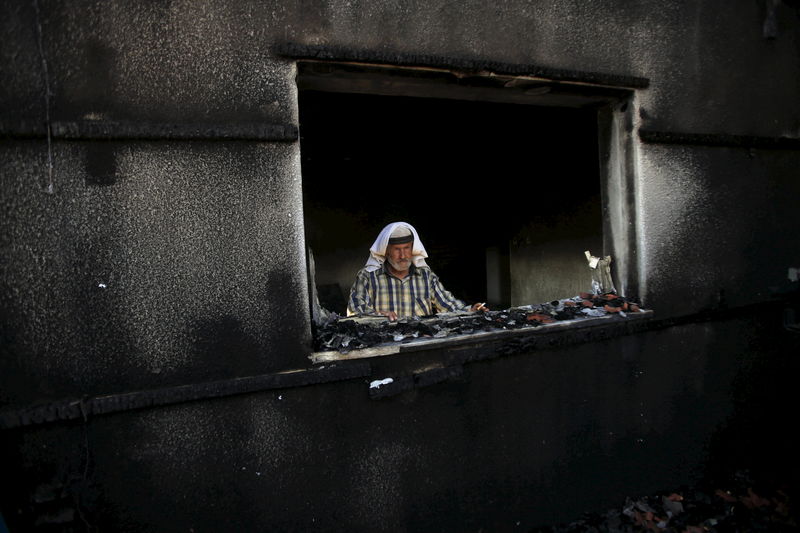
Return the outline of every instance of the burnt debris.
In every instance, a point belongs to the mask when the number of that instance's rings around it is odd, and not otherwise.
[[[598,294],[582,293],[578,296],[536,305],[522,306],[499,311],[481,311],[473,313],[446,313],[424,317],[406,318],[393,322],[382,316],[369,316],[345,318],[332,313],[325,322],[314,326],[314,348],[317,352],[334,350],[344,353],[354,350],[425,338],[439,338],[483,332],[537,327],[562,321],[579,320],[616,315],[624,317],[629,313],[641,312],[640,304],[614,293]]]
[[[671,533],[713,533],[767,531],[772,532],[795,532],[799,529],[793,504],[793,492],[781,483],[755,483],[747,471],[739,471],[730,479],[718,482],[706,482],[697,487],[689,487],[636,498],[628,497],[622,506],[598,513],[588,513],[573,523],[531,529],[532,533],[641,533],[648,532]]]

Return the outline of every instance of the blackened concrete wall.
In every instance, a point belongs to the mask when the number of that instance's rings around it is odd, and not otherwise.
[[[4,312],[8,372],[3,373],[3,387],[12,404],[78,394],[103,393],[266,372],[285,368],[292,356],[302,362],[308,341],[301,222],[297,221],[299,178],[293,170],[297,148],[285,145],[268,148],[256,143],[183,143],[57,142],[53,148],[55,192],[46,193],[42,181],[47,178],[46,143],[40,141],[4,142],[3,174],[5,222]]]
[[[62,511],[66,526],[118,531],[226,531],[249,530],[298,531],[516,531],[577,518],[584,511],[621,506],[627,496],[674,488],[698,479],[720,455],[733,454],[741,467],[760,468],[792,450],[781,424],[792,404],[773,410],[769,390],[790,385],[798,360],[780,349],[786,340],[778,322],[759,317],[690,325],[607,341],[466,365],[460,378],[386,398],[369,400],[369,380],[398,375],[396,365],[374,362],[372,378],[269,392],[95,418],[88,421],[5,431],[5,471],[20,482],[4,488],[4,514],[22,528],[47,512]],[[728,355],[749,343],[770,351],[766,357],[760,349],[732,358]]]
[[[616,226],[634,228],[629,268],[646,303],[667,317],[714,307],[758,302],[787,287],[786,268],[798,266],[799,232],[792,199],[798,195],[798,150],[641,143],[636,129],[795,138],[800,134],[798,10],[785,3],[775,6],[777,34],[764,38],[767,2],[523,2],[271,2],[184,1],[155,3],[35,1],[2,5],[0,63],[2,228],[0,407],[17,410],[41,401],[220,379],[303,366],[310,347],[298,143],[267,139],[227,140],[221,134],[202,140],[126,139],[115,125],[121,121],[163,132],[190,124],[211,124],[224,131],[251,124],[296,125],[298,116],[294,62],[273,53],[273,43],[284,42],[495,61],[645,77],[651,82],[631,99],[631,213]],[[573,516],[577,509],[613,503],[622,493],[681,482],[691,475],[685,465],[700,466],[716,425],[738,412],[732,391],[790,343],[770,345],[764,324],[745,322],[690,326],[634,340],[520,356],[469,368],[461,381],[373,404],[362,381],[312,386],[278,399],[271,393],[100,417],[86,425],[49,425],[4,431],[3,470],[26,489],[3,501],[3,515],[24,527],[51,513],[38,504],[78,508],[71,517],[124,530],[187,529],[198,516],[219,531],[229,524],[284,529],[342,524],[349,529],[422,529],[509,528],[516,514],[525,525]],[[114,141],[44,135],[49,126],[84,121],[107,128]],[[600,497],[595,483],[613,484]]]
[[[655,306],[660,303],[665,313],[678,314],[720,305],[738,305],[766,300],[791,286],[787,270],[797,264],[800,236],[792,199],[800,195],[800,185],[795,178],[800,155],[797,151],[746,149],[648,146],[642,152],[640,173],[649,177],[641,180],[641,226],[644,230],[642,262],[644,292]]]
[[[10,405],[71,395],[104,393],[267,372],[305,363],[309,339],[298,144],[294,143],[232,142],[51,141],[40,138],[2,142],[3,223],[3,325],[5,329],[3,387]],[[15,73],[12,83],[4,84],[3,123],[11,133],[32,124],[43,131],[47,113],[44,84],[50,85],[50,121],[72,121],[182,124],[293,123],[296,115],[291,63],[263,60],[240,25],[246,16],[223,5],[156,5],[40,3],[38,18],[34,3],[5,5],[6,43],[3,48],[3,71]],[[42,55],[38,54],[37,31],[41,32]]]

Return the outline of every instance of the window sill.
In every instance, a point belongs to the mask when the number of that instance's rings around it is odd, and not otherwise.
[[[442,338],[419,338],[385,343],[367,348],[357,349],[344,353],[335,350],[312,352],[309,357],[313,364],[378,357],[390,355],[484,344],[499,342],[510,340],[517,341],[535,340],[541,338],[561,337],[573,334],[583,338],[584,343],[599,337],[604,338],[626,334],[638,329],[636,325],[642,325],[654,316],[653,310],[641,310],[634,313],[629,313],[624,317],[614,314],[603,316],[560,321],[535,327],[526,327],[515,329],[486,331],[450,336]],[[580,338],[572,342],[583,342]]]

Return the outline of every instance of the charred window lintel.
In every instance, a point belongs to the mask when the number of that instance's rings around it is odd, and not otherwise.
[[[528,76],[564,82],[586,83],[598,86],[620,87],[635,89],[643,89],[649,86],[649,78],[626,75],[565,69],[526,63],[511,63],[487,59],[437,55],[350,48],[320,45],[311,45],[292,42],[274,44],[273,50],[280,56],[300,60],[312,60],[344,63],[383,64],[411,67],[418,69],[425,68],[444,69],[478,73],[485,72],[514,76]]]
[[[411,67],[393,64],[371,64],[348,62],[326,62],[314,60],[303,60],[298,63],[298,88],[302,90],[313,90],[380,95],[425,97],[514,104],[567,107],[593,107],[606,105],[624,100],[630,96],[631,90],[625,87],[592,85],[585,82],[565,81],[525,74],[514,75],[488,71],[464,71],[446,68],[426,67]]]

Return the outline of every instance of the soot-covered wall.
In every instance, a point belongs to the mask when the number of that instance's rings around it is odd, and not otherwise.
[[[7,403],[16,404],[90,393],[104,393],[254,374],[282,368],[287,362],[275,360],[275,353],[301,355],[305,347],[305,281],[292,271],[302,272],[302,233],[287,207],[299,205],[297,181],[275,177],[293,167],[297,151],[290,146],[268,148],[256,144],[154,143],[54,143],[54,193],[46,193],[42,181],[47,176],[46,143],[39,141],[4,143],[3,178],[6,217],[3,324],[5,330],[2,387]],[[92,181],[95,174],[106,183]],[[287,317],[279,325],[276,315]]]
[[[38,402],[217,380],[306,366],[309,338],[300,146],[292,132],[300,125],[295,60],[275,51],[278,41],[350,50],[349,60],[434,56],[458,70],[471,61],[552,67],[556,72],[602,72],[649,79],[637,88],[611,136],[629,149],[603,158],[618,183],[603,189],[604,242],[625,252],[621,269],[635,280],[641,297],[664,318],[716,307],[758,302],[787,287],[786,267],[797,267],[800,233],[792,199],[798,196],[796,145],[760,141],[800,135],[797,9],[787,2],[623,2],[615,0],[523,2],[261,2],[209,0],[160,3],[35,0],[1,5],[0,184],[1,409],[19,412]],[[253,529],[309,528],[321,515],[332,528],[374,530],[407,523],[409,529],[515,528],[507,519],[519,513],[524,524],[574,517],[585,506],[616,505],[628,491],[662,488],[691,478],[684,464],[699,466],[718,424],[756,404],[762,413],[783,413],[796,399],[779,387],[762,403],[747,403],[772,381],[755,379],[758,368],[779,368],[778,377],[795,375],[792,365],[771,365],[796,340],[780,331],[771,317],[665,328],[641,338],[528,353],[467,367],[461,379],[380,402],[369,400],[368,380],[407,363],[400,356],[372,364],[358,379],[259,393],[2,430],[3,484],[2,513],[22,528],[61,516],[85,529],[96,524],[122,531],[189,529],[198,515],[218,531],[233,521]],[[740,445],[771,440],[770,425],[742,424]],[[757,136],[756,142],[711,142],[686,134]],[[647,130],[676,133],[681,145],[643,138]],[[614,479],[615,485],[600,495],[585,480]],[[776,31],[764,38],[767,10],[774,9]],[[661,423],[643,429],[640,412]]]
[[[30,2],[3,6],[3,71],[15,74],[4,78],[2,125],[16,139],[2,141],[2,298],[3,356],[0,384],[3,403],[18,406],[47,399],[105,393],[263,373],[304,363],[309,339],[298,144],[220,139],[237,124],[296,124],[295,90],[290,62],[264,62],[241,33],[244,15],[223,4],[148,5]],[[110,140],[78,134],[67,140],[58,131],[59,124],[77,124],[106,131]],[[238,46],[223,34],[238,35]],[[182,141],[179,136],[195,136],[196,140]]]
[[[792,404],[776,405],[773,395],[791,384],[798,362],[786,348],[789,338],[772,313],[711,324],[696,324],[634,336],[466,365],[463,374],[446,382],[376,400],[369,399],[369,378],[102,416],[95,419],[5,431],[2,443],[5,479],[18,480],[1,488],[3,511],[10,524],[28,532],[38,519],[40,526],[111,531],[226,531],[247,530],[294,531],[516,531],[576,519],[587,510],[619,509],[629,496],[674,489],[732,461],[741,468],[784,470],[793,444],[784,437],[784,423]],[[397,376],[397,364],[375,364],[373,379]],[[731,360],[729,354],[747,344],[761,346],[766,352],[751,351]]]
[[[246,337],[256,363],[242,362],[242,372],[299,365],[308,335],[298,143],[250,142],[183,143],[161,139],[157,145],[96,142],[84,137],[45,139],[46,124],[88,122],[114,129],[113,124],[149,122],[168,132],[172,124],[298,124],[298,105],[294,62],[274,55],[271,46],[280,41],[480,59],[646,76],[651,86],[635,93],[633,127],[682,132],[795,137],[800,123],[795,96],[798,83],[796,9],[782,4],[776,8],[777,37],[763,37],[766,6],[643,4],[633,10],[616,2],[520,4],[497,9],[478,4],[454,8],[446,3],[387,5],[330,2],[316,5],[207,2],[160,5],[39,2],[4,5],[2,67],[15,74],[2,82],[3,130],[23,140],[3,141],[3,240],[6,258],[2,279],[8,355],[3,362],[32,387],[9,401],[108,389],[118,373],[120,386],[190,379],[213,361],[201,356],[205,324],[220,331],[213,339]],[[786,268],[796,266],[797,222],[785,200],[796,195],[796,151],[646,144],[635,139],[631,152],[631,217],[610,216],[616,228],[635,228],[632,255],[642,299],[665,314],[698,311],[721,298],[732,304],[753,302],[786,284]],[[291,317],[292,336],[269,323],[277,300]],[[43,367],[55,368],[65,386],[40,386]],[[92,319],[98,297],[110,307],[100,323]],[[89,357],[90,346],[109,346],[103,358]],[[753,206],[754,216],[739,216],[736,206]],[[148,225],[164,225],[163,233],[138,232]],[[221,343],[222,348],[240,353],[241,345]],[[123,358],[122,368],[102,361]],[[605,239],[622,239],[615,231]]]

